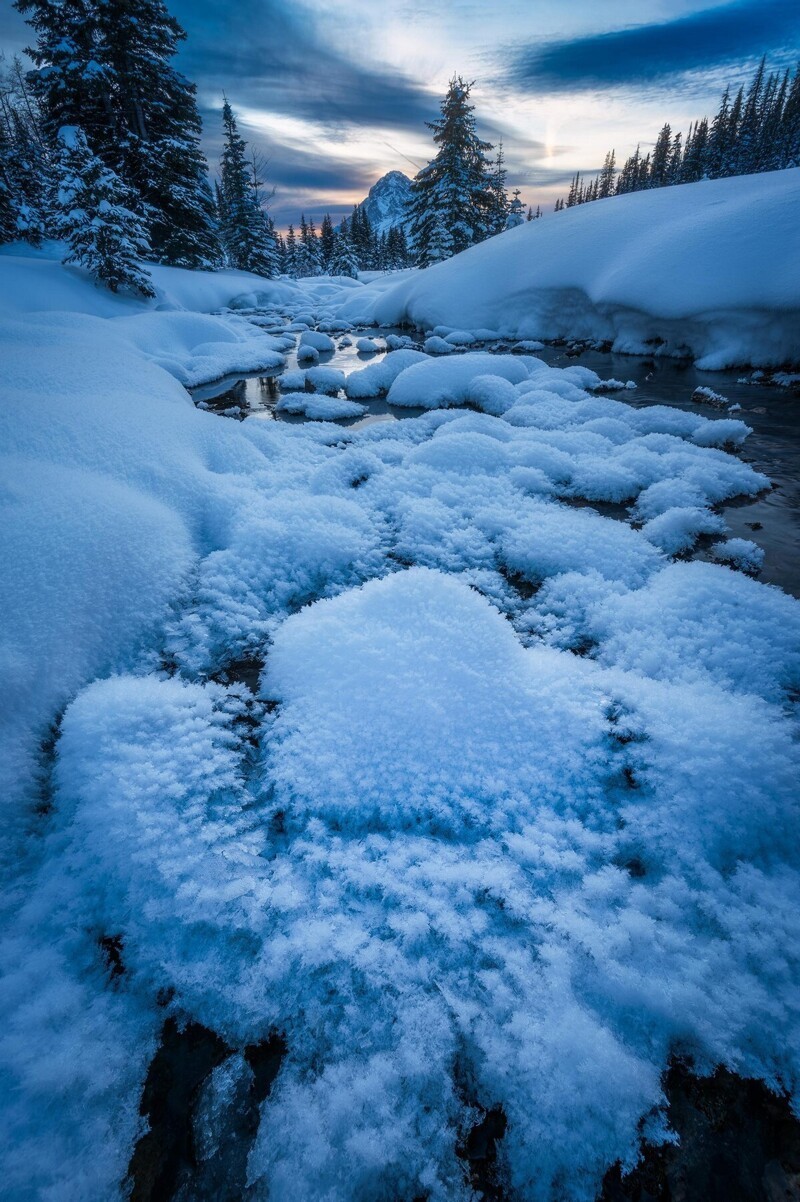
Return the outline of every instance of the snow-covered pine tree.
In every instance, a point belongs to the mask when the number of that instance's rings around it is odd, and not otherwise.
[[[36,44],[30,52],[39,70],[31,74],[31,82],[41,102],[46,132],[51,139],[62,126],[79,126],[86,131],[92,151],[134,191],[137,207],[148,221],[153,252],[160,261],[188,267],[214,267],[220,260],[220,250],[214,219],[214,204],[200,143],[201,126],[193,86],[170,64],[185,33],[159,0],[18,0],[17,6],[36,32]]]
[[[274,231],[261,203],[261,181],[258,158],[246,156],[246,144],[239,134],[235,117],[228,100],[224,97],[223,110],[224,145],[220,171],[221,221],[220,230],[227,261],[231,267],[270,277],[277,273],[278,259]]]
[[[285,241],[284,262],[284,270],[286,274],[293,278],[297,278],[297,240],[295,231],[291,222],[288,227]]]
[[[296,243],[295,256],[295,272],[298,277],[309,277],[321,274],[321,259],[319,246],[313,219],[308,223],[302,214],[300,226],[300,236]]]
[[[335,236],[335,245],[331,268],[331,275],[357,278],[360,267],[357,255],[350,236],[350,228],[346,220],[343,220],[339,229]]]
[[[335,250],[335,234],[332,219],[329,213],[326,213],[322,220],[320,230],[320,253],[322,268],[325,273],[330,273],[333,258]]]
[[[453,255],[453,238],[445,223],[442,211],[435,211],[432,227],[430,231],[427,250],[428,262],[432,264],[447,259]]]
[[[523,203],[520,198],[520,189],[515,189],[513,193],[513,197],[508,207],[508,214],[506,219],[505,228],[510,229],[522,224],[525,222],[525,208]]]
[[[37,245],[47,233],[49,201],[52,188],[52,155],[40,132],[41,117],[36,100],[28,88],[20,60],[15,58],[11,66],[0,72],[0,241],[22,240]]]
[[[798,64],[786,97],[778,135],[779,147],[779,163],[780,167],[800,166],[800,64]]]
[[[508,224],[508,219],[512,211],[512,205],[509,201],[507,187],[507,171],[505,164],[503,145],[501,141],[498,145],[496,156],[489,175],[489,204],[488,221],[490,234],[495,234],[501,232],[506,228],[512,228]],[[519,190],[515,194],[518,198]]]
[[[745,99],[738,133],[736,151],[736,174],[748,173],[759,169],[758,165],[765,84],[766,57],[762,57]]]
[[[652,188],[665,186],[668,182],[668,178],[672,145],[672,132],[669,123],[665,123],[659,132],[652,155],[648,181],[648,186]]]
[[[605,155],[604,164],[599,177],[598,194],[598,198],[606,198],[612,195],[614,191],[616,171],[615,151],[613,149]]]
[[[151,255],[145,227],[141,218],[132,208],[132,192],[90,149],[80,127],[68,126],[59,131],[58,176],[59,182],[54,202],[55,234],[67,244],[67,253],[62,262],[80,264],[112,291],[127,290],[146,296],[154,296],[150,278],[138,261]]]
[[[407,267],[409,263],[409,254],[405,234],[402,227],[397,226],[390,229],[387,236],[386,255],[386,267],[390,269],[399,269]]]
[[[491,169],[486,156],[493,147],[478,137],[473,106],[469,101],[471,84],[460,77],[454,77],[442,102],[440,119],[428,123],[438,150],[434,159],[419,171],[412,183],[408,210],[415,260],[421,267],[438,260],[449,245],[449,254],[457,253],[489,235],[491,208]],[[436,258],[432,251],[435,231]]]

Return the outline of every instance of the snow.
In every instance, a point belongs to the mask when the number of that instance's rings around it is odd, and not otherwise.
[[[348,396],[353,398],[381,396],[388,392],[395,379],[412,364],[428,361],[427,356],[422,352],[409,349],[391,350],[384,358],[348,374],[345,386]]]
[[[380,295],[367,291],[340,306],[340,313],[360,321],[393,324],[408,323],[427,330],[442,324],[469,331],[488,326],[504,338],[528,339],[579,338],[607,340],[623,352],[691,355],[702,368],[713,369],[740,364],[771,366],[800,361],[800,231],[795,217],[800,201],[800,167],[745,177],[728,178],[635,193],[575,207],[541,221],[530,222],[488,240],[451,259],[418,272]]]
[[[281,395],[276,405],[278,411],[304,415],[312,420],[333,420],[341,418],[362,416],[365,411],[365,407],[347,399],[304,392],[289,392]]]
[[[346,379],[347,400],[324,393],[346,381],[334,367],[293,373],[278,402],[313,416],[309,424],[224,419],[195,408],[182,385],[287,349],[237,312],[192,312],[236,299],[240,280],[190,283],[159,268],[155,303],[119,302],[47,260],[0,255],[0,272],[27,311],[0,319],[3,374],[0,665],[7,704],[0,739],[6,888],[0,958],[0,1081],[5,1193],[12,1200],[118,1198],[141,1125],[139,1098],[164,1020],[203,1022],[234,1050],[199,1091],[198,1151],[229,1154],[248,1071],[241,1049],[279,1030],[288,1049],[247,1155],[250,1189],[275,1201],[395,1197],[470,1200],[457,1143],[489,1107],[502,1106],[509,1127],[497,1150],[502,1178],[521,1196],[591,1202],[610,1163],[634,1160],[642,1123],[664,1133],[662,1070],[677,1047],[708,1072],[718,1063],[792,1091],[800,1070],[800,867],[795,836],[797,757],[789,704],[800,682],[800,604],[754,579],[759,549],[743,539],[713,543],[710,562],[680,561],[700,534],[723,537],[720,502],[764,490],[767,479],[734,452],[750,433],[744,422],[656,406],[633,409],[584,368],[552,369],[533,357],[456,351],[445,359],[397,348]],[[274,314],[325,323],[346,294],[371,305],[382,287],[317,279],[274,299]],[[422,416],[349,428],[328,424],[379,393]],[[110,980],[102,938],[118,938],[124,974]],[[229,681],[243,660],[259,678],[257,692]]]
[[[431,360],[414,364],[401,373],[390,386],[387,397],[389,403],[401,406],[418,406],[432,409],[462,403],[466,400],[471,382],[475,377],[488,374],[502,378],[513,384],[523,382],[529,373],[522,359],[480,352],[463,354],[452,360]]]
[[[311,330],[304,330],[300,335],[298,355],[303,348],[310,347],[320,353],[326,353],[335,351],[335,344],[330,336],[322,332]]]

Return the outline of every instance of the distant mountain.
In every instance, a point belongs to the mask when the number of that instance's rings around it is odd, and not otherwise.
[[[378,234],[386,234],[393,227],[406,225],[407,221],[406,208],[410,193],[411,180],[404,173],[395,170],[388,173],[379,179],[371,188],[368,195],[358,206],[366,211],[373,229]]]

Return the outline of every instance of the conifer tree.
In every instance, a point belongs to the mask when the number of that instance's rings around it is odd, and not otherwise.
[[[442,261],[452,256],[453,252],[453,238],[445,223],[442,212],[435,212],[433,222],[429,236],[427,252],[430,264]]]
[[[488,218],[490,234],[496,234],[507,228],[507,221],[512,209],[508,196],[507,187],[507,170],[505,166],[503,143],[499,142],[496,157],[489,176],[489,211]]]
[[[520,189],[515,189],[513,193],[513,198],[509,205],[505,228],[510,229],[515,227],[524,223],[525,219],[525,210],[524,205],[520,198]]]
[[[320,251],[322,266],[326,273],[330,273],[335,250],[335,236],[333,224],[330,214],[326,213],[321,222],[320,235]]]
[[[649,187],[664,187],[668,181],[668,177],[672,144],[672,132],[669,124],[665,123],[660,131],[654,148],[647,181]]]
[[[297,241],[294,226],[290,223],[288,227],[285,243],[284,262],[284,269],[287,275],[297,278]]]
[[[616,172],[615,157],[615,151],[612,149],[606,156],[602,170],[599,177],[598,198],[605,198],[612,195],[614,190]]]
[[[29,51],[38,69],[30,78],[42,105],[45,133],[52,140],[63,125],[83,128],[92,151],[134,191],[135,204],[148,223],[154,256],[163,262],[192,267],[211,267],[219,262],[219,247],[214,220],[214,202],[200,145],[200,122],[193,86],[170,64],[185,33],[159,0],[16,0],[17,6],[36,32],[36,45]]]
[[[221,163],[220,202],[220,230],[228,264],[235,268],[271,277],[277,270],[277,249],[271,223],[261,204],[258,159],[246,157],[246,144],[239,134],[235,118],[229,103],[225,97],[223,105],[224,146]]]
[[[141,268],[139,260],[150,255],[144,223],[131,207],[132,192],[89,148],[82,130],[75,126],[63,128],[59,133],[58,175],[59,182],[55,203],[55,233],[68,245],[64,264],[75,263],[86,267],[93,276],[114,292],[124,289],[146,296],[155,295],[149,277]]]
[[[490,229],[491,199],[491,171],[486,157],[492,146],[478,137],[473,106],[469,101],[471,85],[460,77],[454,77],[442,102],[440,119],[429,123],[437,150],[435,157],[413,180],[408,211],[416,261],[422,266],[462,250],[486,237]]]
[[[350,228],[344,219],[335,238],[335,247],[332,262],[331,271],[333,275],[344,276],[352,278],[357,278],[360,268],[358,258],[350,236]]]

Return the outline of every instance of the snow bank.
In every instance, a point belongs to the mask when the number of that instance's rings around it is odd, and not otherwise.
[[[471,331],[488,326],[504,337],[527,339],[566,337],[610,340],[620,352],[690,355],[708,370],[746,363],[771,366],[800,361],[800,231],[796,217],[800,202],[800,168],[745,177],[729,178],[636,193],[576,207],[546,221],[527,223],[416,274],[380,295],[366,291],[341,306],[340,313],[358,320],[390,324],[406,322],[427,330],[443,324]]]

